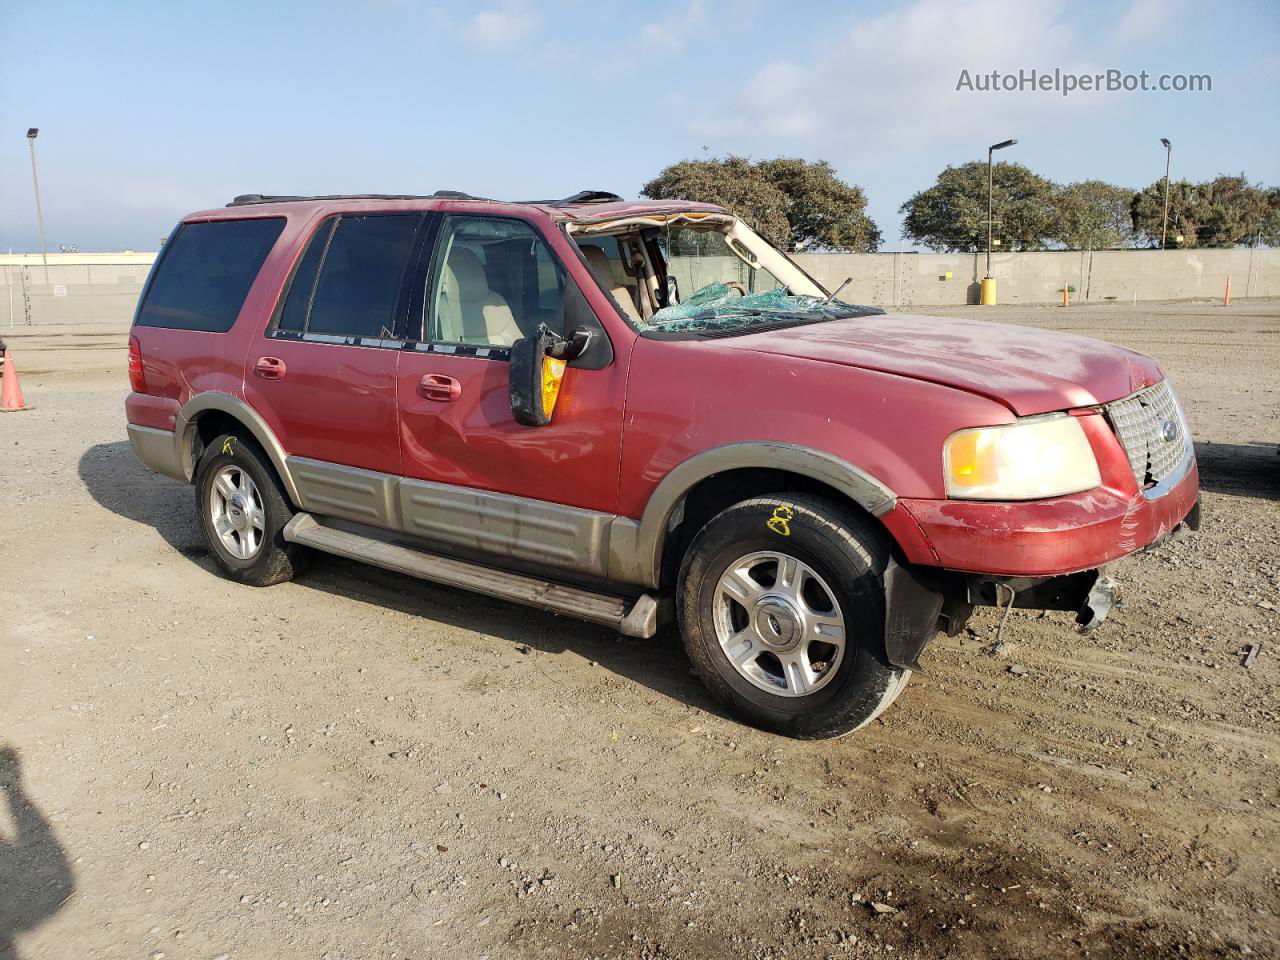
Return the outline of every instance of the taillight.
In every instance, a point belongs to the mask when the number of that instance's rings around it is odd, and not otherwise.
[[[128,369],[131,387],[136,393],[147,393],[147,388],[139,341],[136,336],[130,336],[128,354]]]

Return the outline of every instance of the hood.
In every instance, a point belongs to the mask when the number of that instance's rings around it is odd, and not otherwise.
[[[950,386],[996,400],[1020,416],[1024,416],[1106,403],[1129,395],[1164,378],[1157,364],[1149,357],[1106,342],[1065,333],[975,319],[897,314],[881,314],[826,322],[726,339],[720,343],[734,348],[869,369]]]

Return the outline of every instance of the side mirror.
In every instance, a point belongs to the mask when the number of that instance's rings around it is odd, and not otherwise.
[[[534,334],[516,341],[510,349],[509,378],[510,399],[513,416],[517,423],[528,426],[541,426],[550,422],[568,363],[586,350],[594,336],[588,328],[576,328],[569,339],[562,338],[542,324]]]

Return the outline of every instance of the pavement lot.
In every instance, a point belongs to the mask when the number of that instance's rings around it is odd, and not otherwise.
[[[1077,636],[1067,615],[1012,614],[1003,657],[987,653],[997,618],[984,612],[961,638],[937,640],[898,703],[869,729],[842,741],[801,744],[754,731],[725,718],[690,672],[676,636],[623,641],[608,631],[322,556],[299,581],[260,591],[221,579],[198,534],[190,489],[148,473],[134,461],[124,434],[125,330],[87,326],[5,330],[32,412],[0,416],[0,749],[0,934],[0,957],[334,958],[379,957],[715,958],[1275,956],[1280,935],[1280,465],[1280,304],[937,309],[1082,332],[1156,355],[1176,382],[1196,436],[1205,491],[1203,532],[1115,565],[1127,602],[1095,636]],[[1247,671],[1238,652],[1250,640],[1264,647]]]

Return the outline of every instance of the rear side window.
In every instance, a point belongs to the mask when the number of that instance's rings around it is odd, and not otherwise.
[[[226,332],[233,326],[250,288],[268,254],[284,227],[284,218],[217,221],[182,225],[163,252],[138,313],[136,325],[220,333]]]
[[[280,317],[277,330],[301,333],[305,327],[308,312],[310,311],[317,275],[335,225],[338,218],[333,218],[323,222],[320,228],[315,232],[290,284],[288,295]]]
[[[397,308],[401,300],[406,272],[421,216],[394,214],[364,216],[344,216],[325,222],[314,235],[292,281],[277,327],[279,333],[349,337],[394,338]]]

